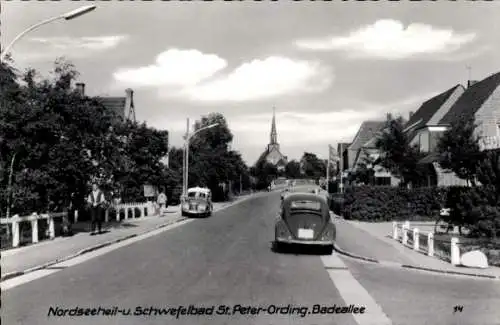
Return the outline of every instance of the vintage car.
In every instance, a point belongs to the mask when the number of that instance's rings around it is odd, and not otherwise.
[[[188,189],[186,197],[183,198],[181,206],[181,212],[182,216],[211,216],[213,209],[212,198],[211,191],[207,188],[196,187],[194,188],[190,188]]]
[[[284,244],[290,244],[313,245],[325,248],[328,254],[332,253],[336,235],[336,228],[331,218],[327,201],[324,196],[311,193],[305,193],[297,192],[286,195],[281,204],[281,208],[276,220],[275,229],[275,237],[274,246],[275,250],[280,250]]]

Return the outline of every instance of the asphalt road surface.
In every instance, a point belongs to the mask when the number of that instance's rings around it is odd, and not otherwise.
[[[279,194],[275,192],[255,197],[216,213],[210,218],[197,220],[96,257],[2,292],[2,324],[187,324],[275,325],[306,324],[310,325],[353,324],[500,324],[500,286],[498,281],[445,276],[375,265],[348,259],[342,259],[348,269],[343,268],[341,259],[335,255],[323,256],[316,254],[278,254],[271,250],[274,217],[279,208]],[[349,314],[329,314],[307,313],[302,318],[297,309],[293,315],[278,315],[277,307],[309,307],[308,311],[318,311],[316,304],[323,306],[365,306],[367,317]],[[147,315],[147,307],[166,308],[191,305],[198,307],[214,307],[213,315],[156,315]],[[130,308],[130,315],[126,316],[114,312],[110,315],[80,316],[48,316],[49,312],[61,313],[63,309],[82,308],[115,308],[126,311]],[[245,306],[260,307],[260,311],[244,310]],[[463,306],[462,311],[455,311],[454,306]],[[338,263],[339,267],[332,267],[329,263]]]

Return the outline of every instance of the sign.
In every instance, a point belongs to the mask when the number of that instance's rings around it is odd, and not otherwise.
[[[152,197],[156,196],[157,192],[157,188],[152,185],[145,185],[143,186],[144,190],[144,196],[147,197]]]

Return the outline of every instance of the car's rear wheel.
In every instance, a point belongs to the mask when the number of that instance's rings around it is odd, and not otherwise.
[[[333,249],[334,251],[333,245],[328,245],[324,247],[324,253],[327,255],[332,255],[333,253]]]
[[[279,242],[275,240],[272,245],[273,245],[273,251],[277,253],[281,252],[283,250],[283,246],[282,243]]]
[[[181,214],[181,216],[187,216],[186,212],[182,211]]]

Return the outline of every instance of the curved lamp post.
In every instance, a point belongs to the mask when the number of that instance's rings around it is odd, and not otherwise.
[[[69,20],[76,18],[92,11],[98,8],[94,5],[87,5],[89,6],[84,6],[74,10],[58,16],[47,19],[31,26],[26,29],[15,37],[11,43],[6,46],[0,57],[0,61],[4,62],[3,61],[5,57],[13,45],[21,38],[26,34],[31,31],[41,26],[60,19]]]
[[[187,119],[187,129],[186,133],[184,137],[185,142],[184,147],[184,167],[183,188],[183,195],[181,196],[185,197],[187,193],[188,183],[189,159],[189,143],[192,137],[202,131],[215,127],[219,125],[219,123],[215,123],[201,128],[197,130],[191,134],[189,134],[189,119]]]

